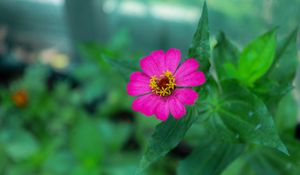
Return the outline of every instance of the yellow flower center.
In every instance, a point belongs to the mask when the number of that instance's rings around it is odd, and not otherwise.
[[[176,85],[175,81],[175,77],[173,75],[170,71],[166,71],[158,78],[157,76],[153,76],[151,77],[149,86],[151,87],[153,93],[155,93],[161,96],[166,96],[171,95],[171,94],[174,90]]]

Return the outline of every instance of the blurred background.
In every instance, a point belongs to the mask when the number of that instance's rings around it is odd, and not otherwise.
[[[128,175],[133,174],[149,137],[158,121],[132,112],[131,107],[132,98],[127,96],[125,89],[126,81],[108,66],[95,64],[96,60],[83,53],[81,45],[88,42],[109,59],[138,60],[151,51],[173,47],[181,49],[184,56],[188,49],[200,16],[203,0],[0,0],[0,175],[29,175],[33,174],[50,175],[74,174],[79,175]],[[257,36],[278,25],[278,38],[282,38],[299,25],[300,13],[300,0],[223,0],[207,0],[209,15],[212,47],[216,42],[214,37],[222,30],[240,48]],[[167,161],[160,161],[147,173],[154,175],[175,175],[176,163],[192,150],[186,142],[192,142],[202,130],[194,126],[188,133],[185,141],[178,146],[166,157]],[[291,110],[292,115],[299,115],[300,102],[300,71],[298,71],[293,98],[298,100],[298,110]],[[298,54],[300,49],[298,34]]]

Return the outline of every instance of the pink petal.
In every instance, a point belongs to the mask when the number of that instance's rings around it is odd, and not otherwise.
[[[152,52],[149,56],[144,57],[140,62],[140,65],[142,69],[147,75],[151,77],[155,75],[158,76],[162,74],[163,72],[164,67],[165,63],[165,55],[163,51],[161,50],[160,50]]]
[[[145,82],[149,83],[150,79],[147,75],[141,72],[133,72],[130,76],[130,81],[138,81]]]
[[[151,88],[150,88],[148,83],[146,84],[142,82],[132,82],[128,83],[127,87],[127,91],[128,95],[133,96],[137,96],[149,93],[151,92]]]
[[[165,68],[173,73],[175,72],[180,62],[181,58],[181,54],[180,50],[174,48],[170,48],[166,53],[166,63]]]
[[[173,96],[171,96],[168,100],[168,104],[170,111],[174,118],[179,119],[181,118],[186,114],[186,110],[184,106],[178,99]]]
[[[176,90],[175,88],[174,95],[181,103],[189,105],[193,105],[197,99],[198,97],[198,93],[193,90],[192,88],[177,88]]]
[[[132,107],[134,111],[143,113],[144,115],[149,116],[153,115],[156,111],[156,109],[160,101],[160,97],[158,95],[152,94],[149,94],[142,96],[135,99],[132,104]]]
[[[144,94],[151,92],[151,87],[150,89],[149,84],[150,78],[148,76],[143,73],[139,72],[133,72],[130,76],[130,81],[127,86],[127,93],[132,96],[136,96]]]
[[[161,99],[158,104],[156,110],[156,118],[163,121],[167,120],[167,119],[169,115],[169,108],[168,106],[167,99],[163,97],[161,97]]]
[[[204,73],[199,71],[200,72],[194,72],[188,75],[181,77],[180,78],[176,77],[176,86],[198,86],[204,84],[206,80]]]
[[[160,74],[162,74],[165,70],[166,72],[166,66],[165,68],[166,63],[165,58],[166,56],[164,52],[165,51],[159,50],[155,51],[153,51],[150,55],[157,64],[159,68]]]
[[[181,64],[175,74],[175,78],[179,79],[183,77],[196,71],[197,71],[197,70],[199,66],[198,62],[193,58],[190,58],[188,59]]]

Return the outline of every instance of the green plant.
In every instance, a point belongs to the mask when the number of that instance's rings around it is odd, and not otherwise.
[[[296,125],[296,117],[295,113],[284,114],[288,107],[297,110],[291,93],[292,85],[298,63],[297,58],[296,42],[297,28],[282,40],[277,41],[276,34],[276,29],[272,29],[251,42],[240,51],[237,47],[228,40],[224,33],[220,33],[217,38],[217,43],[211,50],[209,40],[207,6],[204,4],[201,18],[187,56],[195,58],[201,63],[201,69],[206,73],[208,80],[204,86],[197,89],[200,98],[195,106],[189,108],[186,116],[179,121],[170,117],[166,122],[158,124],[147,146],[137,170],[135,174],[142,174],[147,168],[174,148],[183,140],[191,144],[196,149],[185,159],[180,161],[177,170],[178,175],[185,174],[194,175],[198,174],[205,175],[221,174],[230,164],[234,162],[223,174],[297,174],[300,170],[300,142],[295,139],[292,131]],[[110,59],[120,72],[127,77],[132,69],[130,62],[125,59],[121,60],[124,64]],[[185,136],[189,129],[196,126],[204,129],[193,138],[198,141],[189,141]],[[99,54],[99,59],[109,62],[106,56]],[[91,47],[87,45],[87,53],[91,53]]]

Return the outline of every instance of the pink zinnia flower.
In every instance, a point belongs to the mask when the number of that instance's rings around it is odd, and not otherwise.
[[[133,102],[132,107],[134,111],[139,112],[147,116],[155,115],[160,120],[166,120],[171,112],[174,118],[179,119],[187,113],[184,105],[193,105],[198,98],[198,94],[190,87],[202,85],[206,81],[204,73],[197,70],[199,66],[198,62],[193,58],[189,58],[180,65],[179,65],[181,58],[181,52],[177,49],[171,48],[165,54],[163,50],[154,51],[148,56],[141,59],[140,64],[143,72],[133,72],[130,77],[130,81],[127,86],[127,91],[130,96],[138,96]]]

